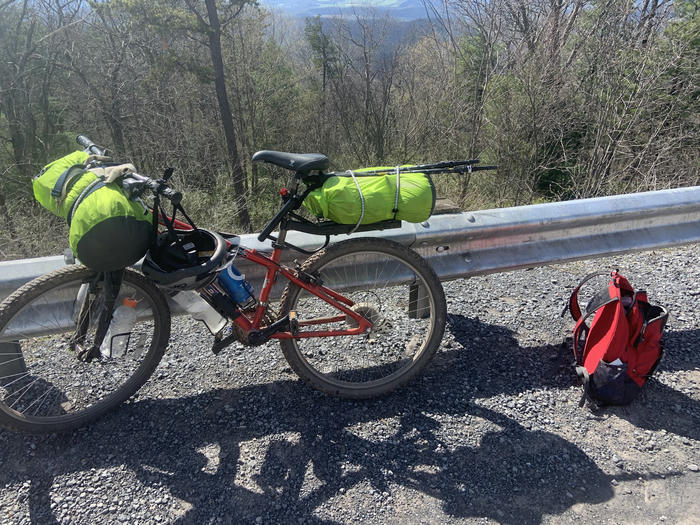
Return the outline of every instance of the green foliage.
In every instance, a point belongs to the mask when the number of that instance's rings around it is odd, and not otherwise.
[[[328,80],[335,75],[335,69],[340,56],[337,47],[329,36],[324,30],[323,23],[321,17],[317,15],[315,18],[306,18],[304,33],[312,52],[312,62],[317,69],[322,71],[323,78]]]

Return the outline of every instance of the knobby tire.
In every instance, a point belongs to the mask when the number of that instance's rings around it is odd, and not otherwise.
[[[311,386],[330,395],[353,399],[371,398],[385,394],[407,383],[428,364],[440,345],[444,332],[446,320],[446,304],[442,286],[432,267],[416,253],[398,243],[382,239],[358,238],[334,244],[310,257],[302,266],[301,271],[321,280],[324,285],[334,289],[334,282],[354,282],[350,290],[340,292],[355,301],[355,309],[377,326],[374,333],[351,336],[280,340],[283,353],[291,368]],[[302,326],[305,320],[317,318],[327,319],[342,313],[295,284],[289,283],[282,296],[280,313],[284,315],[293,312]],[[317,330],[339,329],[339,322],[313,326]],[[420,287],[425,300],[412,303],[410,297]],[[354,322],[348,317],[343,325],[351,328]],[[412,309],[419,314],[416,319],[411,317]],[[394,286],[393,281],[403,281]]]
[[[29,282],[13,293],[0,304],[0,340],[4,345],[0,351],[0,426],[9,430],[30,433],[62,432],[77,428],[101,416],[133,395],[150,377],[164,354],[170,334],[170,310],[162,293],[139,273],[129,269],[125,270],[122,291],[138,297],[142,302],[146,321],[138,320],[123,359],[98,357],[88,364],[80,361],[66,343],[71,333],[75,333],[75,325],[66,327],[57,310],[51,308],[52,296],[71,299],[80,286],[94,278],[95,272],[83,266],[71,266],[54,271]],[[20,338],[14,338],[23,316],[40,318],[39,308],[55,317],[55,331],[65,330],[64,336],[40,335],[35,338],[21,338],[23,348],[21,358],[10,354],[17,351]],[[27,395],[42,386],[48,391],[31,405]],[[13,376],[3,376],[2,369],[16,372]],[[50,415],[37,415],[37,408],[45,409]],[[21,364],[18,372],[12,360]],[[104,378],[105,386],[99,383],[98,378]],[[82,398],[74,402],[70,397]]]

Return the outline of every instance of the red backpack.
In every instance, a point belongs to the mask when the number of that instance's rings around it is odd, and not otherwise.
[[[568,308],[576,324],[573,334],[573,351],[576,361],[576,372],[583,379],[584,389],[583,404],[586,397],[602,404],[624,405],[631,402],[657,367],[663,354],[661,339],[669,313],[662,307],[649,304],[646,292],[641,290],[635,292],[626,278],[614,270],[609,285],[595,294],[587,304],[583,316],[578,303],[578,293],[582,285],[593,277],[608,274],[599,272],[587,275],[574,289],[569,299]],[[586,322],[592,314],[593,319],[589,327]]]

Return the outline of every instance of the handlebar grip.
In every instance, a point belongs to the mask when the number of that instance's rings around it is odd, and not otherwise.
[[[87,137],[83,135],[78,135],[76,138],[76,142],[81,146],[87,149],[94,145],[94,143]]]
[[[106,150],[97,146],[94,142],[84,135],[78,135],[76,138],[76,142],[86,150],[93,154],[98,155],[104,155]]]

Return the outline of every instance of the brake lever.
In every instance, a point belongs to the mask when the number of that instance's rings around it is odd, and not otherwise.
[[[162,179],[166,183],[172,176],[174,172],[174,168],[170,167],[169,167],[164,170],[164,171]]]

